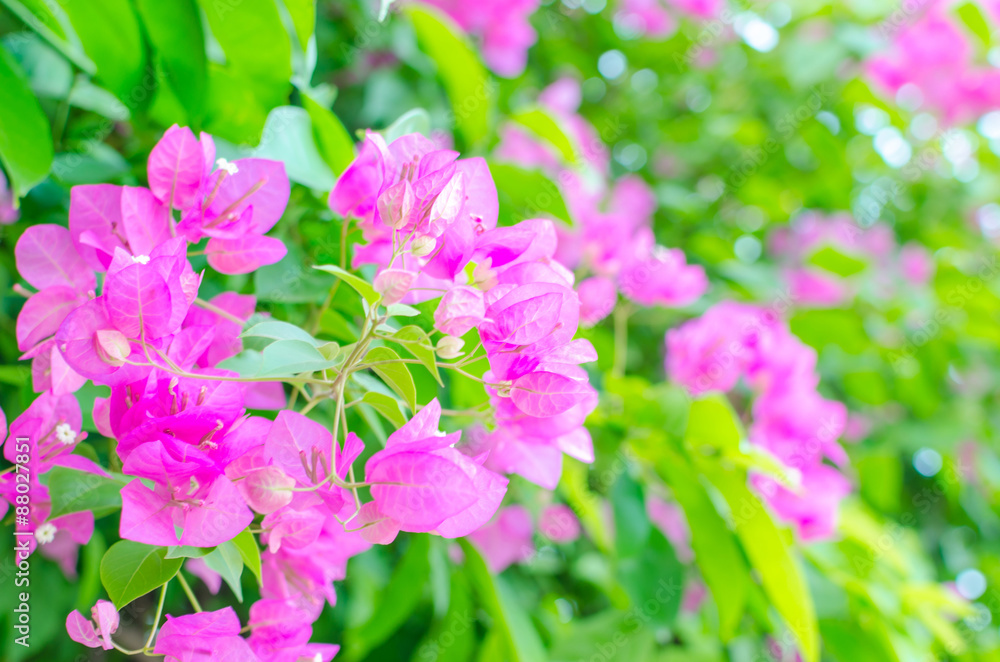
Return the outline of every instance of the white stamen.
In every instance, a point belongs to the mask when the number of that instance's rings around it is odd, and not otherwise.
[[[55,431],[56,436],[59,442],[65,445],[69,445],[75,442],[77,434],[67,423],[62,423],[56,426]]]
[[[50,522],[45,522],[34,531],[37,542],[41,544],[46,544],[51,543],[54,539],[58,528]]]
[[[132,259],[133,263],[142,264],[144,265],[149,263],[150,259],[149,255],[139,255],[137,256],[133,256]]]
[[[224,170],[226,172],[230,175],[234,175],[238,173],[238,168],[236,164],[225,159],[220,157],[216,162],[216,164],[220,170]]]

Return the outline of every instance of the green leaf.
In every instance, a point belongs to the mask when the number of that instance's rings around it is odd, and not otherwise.
[[[0,87],[3,91],[4,100],[0,104],[0,158],[8,175],[15,198],[15,202],[46,177],[52,164],[53,154],[51,130],[47,119],[34,95],[25,82],[18,66],[5,47],[0,46]]]
[[[745,610],[751,581],[749,569],[733,535],[716,509],[693,467],[681,454],[662,446],[658,451],[662,454],[655,465],[658,472],[671,489],[674,497],[683,509],[691,531],[691,545],[701,573],[713,597],[719,613],[719,632],[723,641],[727,641],[735,635]]]
[[[101,589],[100,570],[101,561],[107,549],[104,537],[100,530],[95,530],[90,540],[81,550],[81,569],[75,608],[84,611],[90,608],[100,596]]]
[[[372,370],[382,378],[410,407],[411,411],[416,412],[416,391],[414,382],[406,364],[399,362],[400,358],[396,352],[387,347],[373,347],[365,356],[364,363],[368,364],[385,361],[396,361],[398,362],[371,366]]]
[[[256,376],[270,376],[293,375],[324,370],[335,366],[337,361],[329,359],[312,344],[301,340],[281,340],[268,345],[261,353],[262,358],[259,371]]]
[[[213,34],[225,53],[227,65],[249,88],[267,111],[286,102],[290,88],[290,79],[292,74],[290,38],[282,22],[276,5],[273,0],[242,0],[233,3],[208,0],[199,0]]]
[[[264,126],[270,109],[285,102],[284,98],[273,99],[270,103],[261,100],[250,86],[248,76],[234,69],[210,61],[209,66],[209,84],[208,97],[205,110],[205,130],[218,138],[223,138],[237,144],[257,144],[261,139]],[[255,279],[263,269],[258,269],[255,273]]]
[[[286,172],[290,180],[313,189],[326,191],[332,189],[335,183],[333,171],[328,167],[317,145],[311,117],[305,108],[284,105],[271,109],[266,120],[259,146],[250,153],[254,157],[281,161],[285,166]]]
[[[319,265],[312,267],[318,270],[326,272],[339,277],[352,287],[364,300],[373,305],[378,301],[380,297],[369,283],[363,279],[335,265]]]
[[[167,549],[163,547],[155,547],[127,540],[115,543],[105,554],[102,560],[100,574],[104,587],[115,606],[119,610],[134,600],[156,589],[171,579],[181,567],[182,559],[165,559]]]
[[[208,547],[178,546],[169,546],[165,555],[165,559],[186,558],[202,558],[212,553],[217,547]]]
[[[841,252],[830,246],[826,246],[814,252],[806,262],[842,277],[848,277],[864,271],[867,267],[866,262]]]
[[[399,343],[404,349],[420,361],[433,376],[439,385],[443,385],[437,365],[435,352],[429,336],[420,326],[408,325],[400,329],[393,334],[393,339]]]
[[[260,549],[256,539],[248,527],[234,538],[231,542],[239,552],[244,564],[254,574],[259,584],[261,581],[261,558]]]
[[[414,27],[419,45],[437,63],[438,72],[455,112],[455,123],[467,147],[477,144],[487,136],[489,129],[489,113],[495,93],[496,84],[489,78],[475,51],[458,27],[439,11],[408,5],[403,10],[409,17]]]
[[[254,325],[242,332],[241,336],[245,349],[253,349],[261,351],[274,342],[284,340],[296,340],[306,342],[318,348],[323,343],[312,336],[307,332],[299,327],[286,322],[275,320],[268,320]]]
[[[96,519],[120,510],[122,503],[120,490],[133,479],[124,476],[116,475],[110,478],[56,465],[49,473],[48,487],[52,505],[50,520],[70,513],[91,511]]]
[[[957,15],[965,25],[980,41],[987,49],[991,44],[991,35],[992,31],[989,23],[986,19],[978,6],[972,2],[966,2],[954,10]]]
[[[331,110],[319,104],[306,93],[302,93],[302,100],[303,106],[309,115],[316,144],[324,160],[335,174],[339,175],[348,167],[355,157],[354,150],[354,142],[349,133],[340,120]]]
[[[647,546],[647,541],[650,535],[651,527],[646,511],[641,488],[628,474],[623,474],[617,479],[610,496],[616,527],[616,547],[618,556],[623,558],[636,555]]]
[[[509,662],[543,662],[548,659],[543,644],[526,610],[517,601],[514,592],[501,577],[492,574],[479,553],[465,538],[459,540],[465,555],[466,572],[481,604],[494,620],[494,631],[502,632],[508,646],[508,655],[503,658]]]
[[[231,589],[239,602],[243,601],[241,578],[244,565],[241,552],[232,541],[226,541],[219,545],[209,554],[203,557],[205,564],[211,569],[220,574],[222,578]]]
[[[648,543],[644,545],[637,555],[619,560],[618,574],[625,589],[631,598],[632,604],[641,605],[644,612],[653,623],[668,626],[673,622],[679,610],[683,593],[684,566],[678,561],[671,545],[658,529],[651,529],[648,538]]]
[[[96,67],[83,51],[78,44],[69,42],[64,25],[52,10],[45,0],[0,0],[0,4],[7,6],[10,11],[36,32],[71,62],[87,74],[92,75],[96,72]]]
[[[734,411],[723,395],[711,395],[691,403],[685,437],[685,441],[694,448],[705,446],[717,448],[724,453],[737,453],[742,433]]]
[[[813,603],[803,574],[785,538],[770,516],[766,508],[747,486],[745,472],[725,471],[720,469],[710,473],[709,478],[722,494],[730,508],[736,533],[770,601],[799,641],[804,662],[817,662],[819,658],[819,633]]]
[[[572,141],[562,129],[557,121],[545,110],[541,108],[532,108],[532,109],[511,115],[510,119],[529,129],[539,137],[548,142],[557,150],[568,163],[574,163],[576,159],[575,149]]]
[[[391,423],[398,429],[406,423],[406,418],[401,411],[398,402],[393,398],[385,394],[369,391],[362,398],[362,402],[372,407],[384,416]]]
[[[391,143],[402,136],[414,133],[418,133],[423,135],[429,137],[431,130],[431,120],[427,111],[422,108],[414,108],[407,111],[400,116],[387,127],[384,132],[384,138],[387,143]]]
[[[476,645],[475,628],[475,610],[468,581],[462,572],[456,571],[451,574],[450,582],[446,585],[449,597],[447,610],[441,620],[436,622],[416,650],[413,660],[433,660],[437,662],[468,662]]]
[[[429,536],[425,534],[414,534],[409,537],[409,546],[393,572],[386,587],[380,593],[381,599],[366,622],[356,627],[348,629],[344,634],[344,656],[346,660],[359,660],[388,639],[406,620],[416,607],[422,596],[430,573],[429,554]]]
[[[191,119],[197,122],[203,115],[208,83],[208,72],[200,10],[195,0],[173,0],[166,2],[159,0],[136,0],[136,6],[154,50],[161,62],[166,80]]]
[[[527,218],[548,217],[571,223],[572,219],[558,186],[539,170],[528,170],[515,165],[490,162],[489,167],[497,187],[500,201],[500,225],[512,225]]]
[[[143,84],[146,65],[145,48],[138,19],[129,0],[90,0],[83,2],[76,0],[57,0],[66,13],[87,54],[97,67],[96,78],[129,108],[136,108],[151,95],[152,90]]]
[[[290,15],[300,44],[303,51],[307,50],[309,41],[314,32],[316,19],[316,11],[315,0],[284,0],[284,4]]]

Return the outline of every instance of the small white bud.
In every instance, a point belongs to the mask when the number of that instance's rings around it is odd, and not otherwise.
[[[412,241],[410,251],[415,257],[424,257],[430,254],[435,250],[437,242],[433,236],[427,235],[422,235],[417,237]]]
[[[461,350],[465,342],[461,338],[454,336],[446,335],[439,340],[436,346],[436,352],[441,358],[448,359],[456,358],[462,354]]]
[[[226,171],[229,175],[234,175],[238,173],[238,168],[236,164],[225,159],[220,157],[216,160],[216,164],[220,170]]]
[[[149,255],[138,255],[136,256],[132,256],[132,262],[136,264],[141,264],[145,265],[149,263],[150,259]]]

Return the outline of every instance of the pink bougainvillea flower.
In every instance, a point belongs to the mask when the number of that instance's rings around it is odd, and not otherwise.
[[[102,648],[109,651],[114,647],[110,635],[117,631],[119,624],[119,614],[111,602],[99,599],[91,610],[91,620],[86,619],[78,610],[71,611],[66,620],[66,628],[69,636],[72,640],[91,648]]]
[[[173,125],[168,129],[150,152],[147,167],[147,175],[152,193],[169,208],[187,210],[197,205],[201,200],[207,172],[206,168],[211,166],[211,155],[206,164],[206,139],[210,141],[206,134],[202,134],[202,142],[198,140],[189,128]],[[210,148],[214,157],[214,144]]]
[[[153,654],[165,656],[165,662],[255,662],[259,659],[245,640],[240,635],[241,626],[237,615],[231,607],[211,612],[203,612],[174,617],[168,614],[157,635]]]
[[[580,317],[582,323],[588,326],[592,326],[598,323],[614,310],[618,296],[616,284],[613,280],[607,277],[596,276],[580,281],[577,290],[581,303]]]
[[[491,571],[495,573],[501,572],[512,564],[522,562],[531,558],[535,553],[532,518],[527,509],[519,505],[512,505],[501,510],[493,521],[469,535],[470,539],[483,556]]]
[[[661,305],[674,307],[687,305],[699,299],[709,286],[703,267],[695,265],[688,265],[683,252],[678,249],[667,249],[654,245],[652,231],[646,228],[637,233],[625,257],[623,268],[618,277],[619,286],[625,296],[645,306]]]
[[[339,650],[339,646],[330,644],[308,643],[313,631],[311,614],[288,601],[273,599],[262,599],[253,604],[250,609],[249,625],[251,634],[247,642],[261,660],[309,660],[313,662],[329,662]]]
[[[849,289],[843,281],[832,274],[828,274],[815,269],[800,268],[790,270],[784,275],[789,285],[790,295],[793,300],[804,306],[829,307],[836,306],[848,299],[850,294]]]
[[[853,491],[850,481],[834,468],[820,464],[814,464],[801,471],[798,489],[791,490],[770,477],[758,474],[752,476],[751,481],[755,488],[761,493],[780,518],[795,525],[800,537],[803,541],[826,540],[835,535],[840,502]]]
[[[32,475],[37,476],[49,470],[61,459],[71,454],[78,443],[87,438],[87,433],[82,430],[82,414],[76,397],[70,394],[58,396],[46,391],[40,395],[23,413],[10,423],[10,437],[4,448],[4,457],[13,464],[17,455],[23,455],[24,451],[18,451],[17,447],[25,443],[29,446],[28,462],[21,462],[29,467]],[[15,437],[27,438],[27,442],[15,443]]]
[[[248,526],[253,519],[253,514],[231,481],[217,469],[216,464],[196,447],[167,437],[162,440],[151,441],[141,444],[128,456],[123,466],[124,473],[154,481],[152,489],[136,479],[122,489],[122,507],[120,533],[123,538],[154,545],[184,545],[211,547],[231,539]]]
[[[442,298],[434,314],[434,325],[436,329],[447,335],[460,337],[483,322],[485,315],[485,305],[483,292],[476,288],[465,286],[456,286],[448,291]]]
[[[371,485],[371,496],[380,514],[392,521],[400,531],[434,531],[447,538],[461,537],[481,527],[496,511],[506,491],[507,480],[482,466],[482,461],[465,455],[451,446],[459,440],[460,432],[444,435],[439,432],[440,405],[435,398],[402,427],[388,438],[385,449],[376,453],[368,460],[365,470],[366,481]]]
[[[539,516],[538,527],[541,533],[552,541],[559,543],[566,543],[574,541],[580,536],[581,530],[579,519],[570,507],[563,504],[557,504],[546,507]]]
[[[44,224],[29,227],[20,237],[15,247],[15,255],[19,273],[31,285],[40,290],[55,286],[69,287],[78,292],[86,292],[95,288],[96,282],[93,272],[74,247],[70,231],[60,226]]]

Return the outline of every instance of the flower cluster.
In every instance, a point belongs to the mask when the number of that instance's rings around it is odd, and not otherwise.
[[[528,167],[537,167],[551,174],[563,185],[570,213],[576,224],[572,227],[558,226],[559,243],[555,256],[566,268],[592,275],[580,281],[577,288],[581,303],[581,319],[586,326],[596,324],[615,308],[619,292],[642,306],[684,306],[696,301],[707,289],[707,279],[701,266],[688,265],[681,249],[668,249],[657,244],[652,229],[656,201],[654,193],[640,177],[630,176],[610,181],[608,155],[594,128],[576,112],[581,99],[580,87],[577,81],[565,77],[545,89],[538,99],[580,147],[577,167],[564,167],[549,147],[515,125],[508,125],[501,131],[502,139],[496,153],[498,158]]]
[[[843,304],[863,288],[874,298],[889,298],[903,286],[922,286],[929,281],[934,271],[933,259],[922,245],[912,242],[897,248],[894,232],[884,223],[876,223],[868,228],[861,228],[849,214],[842,213],[826,216],[816,212],[807,212],[798,216],[788,225],[771,232],[768,238],[770,251],[783,266],[790,297],[798,306],[829,307]],[[831,260],[843,263],[839,273],[822,267],[823,251],[832,251]],[[853,277],[863,272],[864,280]]]
[[[867,75],[882,88],[893,94],[906,93],[910,104],[917,106],[923,103],[939,112],[946,123],[953,124],[969,121],[996,107],[1000,101],[997,90],[1000,83],[1000,71],[984,62],[978,64],[973,43],[957,22],[949,2],[931,2],[919,9],[919,15],[900,24],[887,22],[890,31],[888,48],[870,57],[865,64]],[[991,9],[995,10],[995,3],[984,3]]]
[[[467,447],[476,456],[490,450],[486,466],[502,473],[515,473],[551,489],[559,479],[563,452],[586,462],[593,461],[592,444],[583,422],[596,405],[597,395],[580,364],[596,360],[596,352],[587,340],[573,340],[580,318],[580,302],[573,289],[574,275],[554,259],[558,241],[553,223],[546,220],[528,220],[511,227],[497,227],[498,206],[496,189],[484,160],[478,158],[459,160],[456,152],[439,148],[418,133],[402,137],[387,145],[378,134],[369,133],[356,161],[343,173],[329,199],[338,214],[358,218],[368,243],[354,255],[354,264],[377,264],[379,271],[373,283],[385,302],[418,302],[442,296],[434,316],[435,328],[445,335],[436,345],[442,358],[456,358],[465,344],[461,337],[476,327],[491,370],[482,375],[493,404],[496,428],[488,434],[477,435]]]
[[[743,378],[755,393],[749,440],[778,458],[789,469],[787,485],[766,474],[754,473],[750,479],[781,519],[794,523],[803,541],[830,537],[835,529],[839,503],[851,490],[850,482],[834,467],[824,463],[824,457],[841,466],[847,462],[847,455],[838,442],[847,422],[847,410],[841,403],[824,399],[817,390],[816,352],[797,339],[772,310],[733,302],[724,302],[712,307],[702,316],[668,332],[666,369],[671,379],[685,386],[693,396],[712,391],[730,391]]]

